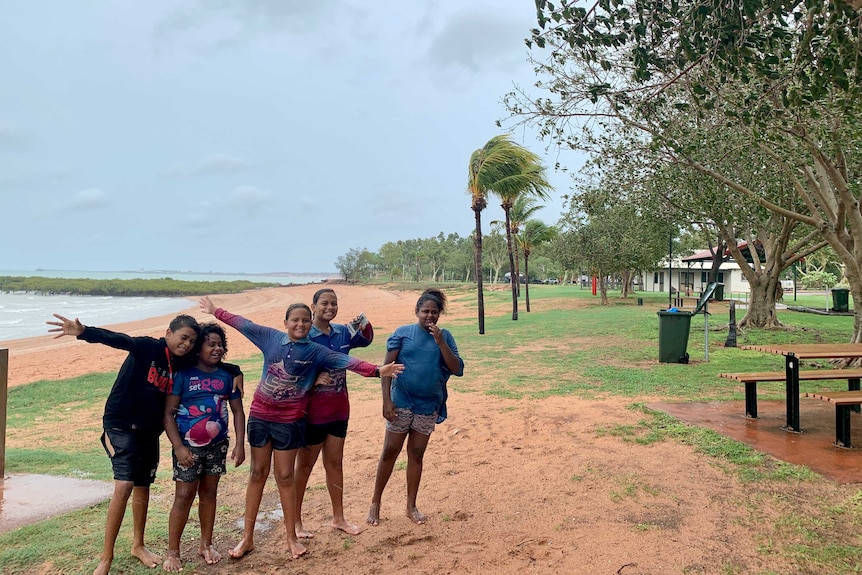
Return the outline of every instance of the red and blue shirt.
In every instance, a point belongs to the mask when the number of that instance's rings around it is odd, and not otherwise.
[[[211,373],[195,367],[181,371],[175,375],[172,395],[179,396],[180,401],[176,415],[177,426],[184,445],[188,447],[201,447],[222,441],[228,437],[228,407],[231,400],[241,399],[240,389],[233,390],[233,382],[235,375],[220,367]]]
[[[338,421],[346,421],[349,417],[349,400],[346,382],[346,369],[328,369],[331,380],[331,384],[314,386],[309,394],[307,412],[308,422],[312,424],[325,424]],[[363,330],[357,331],[352,337],[347,326],[339,324],[330,324],[330,334],[323,333],[317,327],[312,326],[308,336],[310,340],[340,353],[348,354],[352,348],[367,347],[373,340],[373,328],[369,322]]]
[[[324,369],[347,369],[366,377],[374,376],[378,366],[329,349],[306,338],[293,342],[287,334],[279,330],[257,324],[241,316],[232,314],[220,308],[215,311],[214,317],[236,329],[262,351],[264,360],[261,378],[253,397],[249,412],[250,416],[266,421],[280,423],[291,423],[306,417],[309,390],[313,387],[317,374]]]

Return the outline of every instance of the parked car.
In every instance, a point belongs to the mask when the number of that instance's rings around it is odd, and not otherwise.
[[[550,277],[552,278],[546,278],[543,282],[543,283],[548,284],[552,284],[554,285],[559,283],[558,279],[554,277]]]

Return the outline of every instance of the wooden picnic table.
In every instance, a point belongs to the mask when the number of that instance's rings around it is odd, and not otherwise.
[[[844,343],[839,344],[825,343],[823,344],[783,344],[761,345],[748,345],[740,346],[740,349],[752,350],[785,356],[786,386],[786,427],[788,431],[800,432],[800,416],[799,359],[823,359],[862,358],[862,344]]]

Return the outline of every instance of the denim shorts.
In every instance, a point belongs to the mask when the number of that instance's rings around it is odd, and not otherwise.
[[[274,450],[283,451],[306,447],[306,420],[304,419],[295,422],[287,423],[268,422],[254,417],[249,417],[247,424],[247,438],[251,447],[263,447],[271,442]]]
[[[130,430],[118,428],[110,428],[104,430],[100,441],[111,460],[114,477],[116,481],[132,481],[135,487],[147,487],[154,482],[159,460],[159,439],[160,433],[149,431]]]

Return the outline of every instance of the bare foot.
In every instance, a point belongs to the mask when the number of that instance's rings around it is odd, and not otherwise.
[[[373,526],[379,526],[379,521],[380,503],[372,503],[369,510],[368,515],[366,519],[366,523]]]
[[[332,528],[340,530],[348,534],[353,535],[357,535],[363,531],[359,526],[350,523],[343,518],[337,521],[333,520],[330,524]]]
[[[253,541],[249,540],[243,539],[233,549],[228,552],[229,556],[234,559],[240,559],[244,557],[254,549]]]
[[[293,540],[288,540],[287,543],[293,557],[293,559],[297,559],[307,553],[307,549],[299,541]]]
[[[168,550],[167,555],[162,565],[165,571],[173,572],[177,572],[182,571],[183,567],[183,563],[180,557],[179,550]]]
[[[112,558],[104,559],[106,558],[101,558],[99,563],[96,569],[94,570],[93,575],[108,575],[112,561]]]
[[[211,545],[202,545],[199,551],[200,555],[208,565],[212,565],[217,563],[221,561],[222,555]]]
[[[297,523],[295,527],[295,534],[298,539],[309,539],[314,537],[313,533],[306,529],[304,527],[302,523]]]
[[[425,523],[427,520],[427,516],[423,514],[415,507],[407,510],[407,516],[415,523],[420,525]]]
[[[141,545],[141,547],[133,548],[131,554],[137,558],[145,566],[149,568],[155,568],[161,561],[161,556],[160,556],[152,552],[147,548]]]

